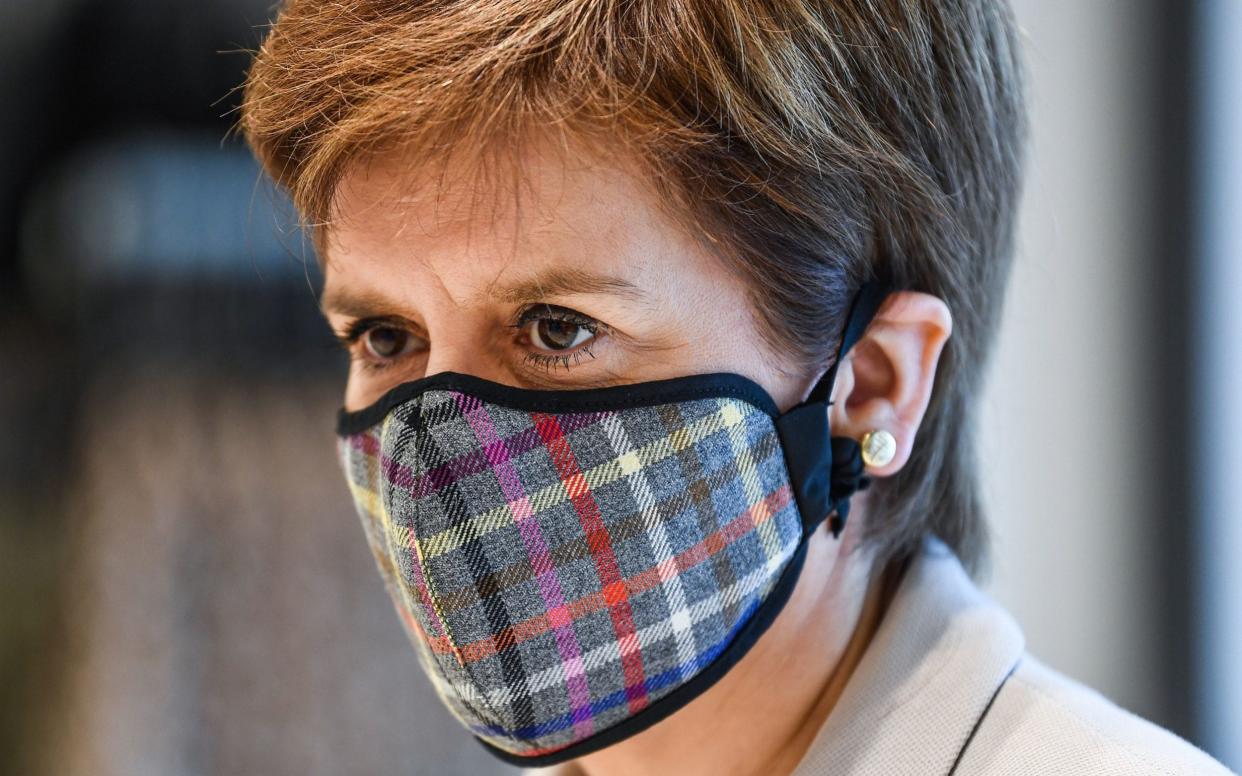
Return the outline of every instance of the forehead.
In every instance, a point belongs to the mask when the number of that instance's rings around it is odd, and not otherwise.
[[[325,258],[326,285],[385,285],[390,292],[407,282],[424,282],[430,271],[456,298],[476,294],[507,276],[531,275],[555,268],[583,270],[649,284],[685,273],[711,271],[712,264],[701,243],[686,231],[641,172],[639,165],[618,154],[601,157],[576,146],[564,147],[537,138],[514,148],[504,159],[456,156],[427,166],[397,153],[376,157],[352,168],[341,180],[336,193],[333,223],[326,229]]]

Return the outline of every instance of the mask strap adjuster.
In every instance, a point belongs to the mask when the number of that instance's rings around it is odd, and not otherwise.
[[[864,283],[853,300],[835,360],[813,388],[807,400],[775,419],[775,423],[785,454],[795,498],[802,518],[804,536],[810,535],[826,517],[834,537],[839,538],[849,513],[850,496],[871,485],[871,479],[865,476],[860,444],[849,436],[830,437],[828,407],[833,403],[830,394],[840,362],[862,335],[888,293],[885,287],[875,280]]]

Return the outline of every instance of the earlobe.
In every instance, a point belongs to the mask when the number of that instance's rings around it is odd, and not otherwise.
[[[863,434],[860,440],[861,456],[865,465],[874,469],[885,466],[892,460],[896,453],[896,439],[887,429],[874,429]]]
[[[877,476],[891,475],[900,469],[910,457],[914,438],[928,406],[941,353],[952,331],[952,318],[947,306],[939,297],[916,291],[898,291],[888,296],[864,335],[850,352],[838,373],[831,421],[834,433],[850,436],[861,441],[866,433],[882,431],[892,435],[894,443],[891,457],[883,463],[878,455],[867,467],[868,473]],[[876,435],[872,441],[884,441]]]

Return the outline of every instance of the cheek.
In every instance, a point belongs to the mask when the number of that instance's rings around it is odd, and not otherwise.
[[[814,376],[803,375],[802,370],[794,365],[791,353],[774,351],[773,344],[764,337],[760,317],[741,282],[721,271],[702,275],[687,283],[687,291],[680,295],[681,302],[676,306],[681,310],[689,351],[696,362],[710,368],[697,371],[722,371],[740,374],[760,384],[783,411],[799,403],[810,389]]]
[[[365,408],[379,399],[385,393],[401,383],[416,380],[425,374],[426,356],[421,354],[408,358],[403,362],[380,369],[369,368],[360,362],[351,362],[345,384],[343,403],[348,412]]]

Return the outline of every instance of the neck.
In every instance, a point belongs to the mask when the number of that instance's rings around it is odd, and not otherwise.
[[[640,734],[576,761],[587,776],[666,774],[742,776],[791,774],[840,696],[879,623],[885,602],[884,587],[874,576],[869,553],[855,550],[862,519],[854,519],[838,543],[823,527],[810,540],[806,562],[793,593],[780,615],[756,645],[714,686],[679,711]]]

